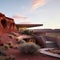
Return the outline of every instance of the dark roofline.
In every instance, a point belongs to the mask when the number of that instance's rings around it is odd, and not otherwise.
[[[43,26],[43,24],[16,24],[17,27],[32,27]]]

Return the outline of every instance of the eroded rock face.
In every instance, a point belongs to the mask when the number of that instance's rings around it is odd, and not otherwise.
[[[5,16],[4,14],[0,13],[0,35],[4,33],[11,32],[15,32],[16,31],[16,27],[15,24],[14,19],[10,18]]]

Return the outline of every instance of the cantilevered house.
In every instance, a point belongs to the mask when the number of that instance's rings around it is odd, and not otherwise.
[[[16,24],[17,29],[19,32],[22,28],[23,29],[34,27],[43,26],[43,24]]]
[[[32,27],[43,26],[43,24],[15,24],[14,19],[10,18],[5,16],[4,14],[0,13],[0,60],[60,60],[60,54],[59,56],[60,53],[57,52],[60,52],[60,43],[60,37],[55,37],[57,36],[53,37],[52,35],[54,35],[51,33],[54,33],[55,36],[55,33],[60,33],[60,29],[56,30],[53,30],[49,29],[45,30],[43,29],[44,30],[39,29],[41,30],[36,29],[38,30],[33,30],[33,34],[32,32],[33,35],[29,34],[31,35],[27,34],[21,34],[17,32],[20,31],[21,28],[25,29],[26,28]],[[32,41],[27,42],[26,40],[26,43],[32,43],[30,42],[37,44],[38,46],[38,43],[41,48],[38,50],[40,52],[36,54],[31,55],[33,54],[28,54],[20,53],[22,52],[18,49],[20,41],[20,40],[24,40],[24,38],[28,38],[28,36],[26,35],[28,35],[33,38]],[[53,51],[54,52],[56,53],[53,53],[52,52],[51,48],[55,48],[52,50],[56,49],[57,46],[57,49],[59,49],[59,50],[57,50]],[[46,47],[49,51],[49,47],[51,52],[51,53],[47,53],[49,52],[46,50],[45,51]],[[1,48],[1,47],[3,47],[2,51]],[[42,35],[43,32],[44,35]],[[34,38],[34,42],[33,40]],[[56,46],[54,45],[58,45]],[[57,53],[59,54],[56,54]]]

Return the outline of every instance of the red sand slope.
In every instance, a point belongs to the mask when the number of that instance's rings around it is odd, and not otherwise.
[[[45,55],[41,54],[35,55],[29,55],[23,54],[17,49],[9,49],[9,50],[5,52],[9,55],[14,55],[15,56],[15,60],[60,60],[60,59],[52,57]],[[5,34],[0,37],[1,42],[5,43],[9,43],[7,42],[11,41],[15,44],[14,45],[16,44],[14,39],[9,38],[8,35],[10,34]]]
[[[52,57],[45,55],[41,54],[35,55],[26,55],[19,52],[21,51],[18,50],[12,49],[8,51],[8,54],[11,54],[15,56],[15,60],[60,60],[60,59]]]

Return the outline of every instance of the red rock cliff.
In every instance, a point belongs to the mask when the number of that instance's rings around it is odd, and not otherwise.
[[[14,19],[10,18],[5,16],[4,14],[0,13],[0,35],[4,33],[6,33],[16,31],[16,27],[15,24]]]

